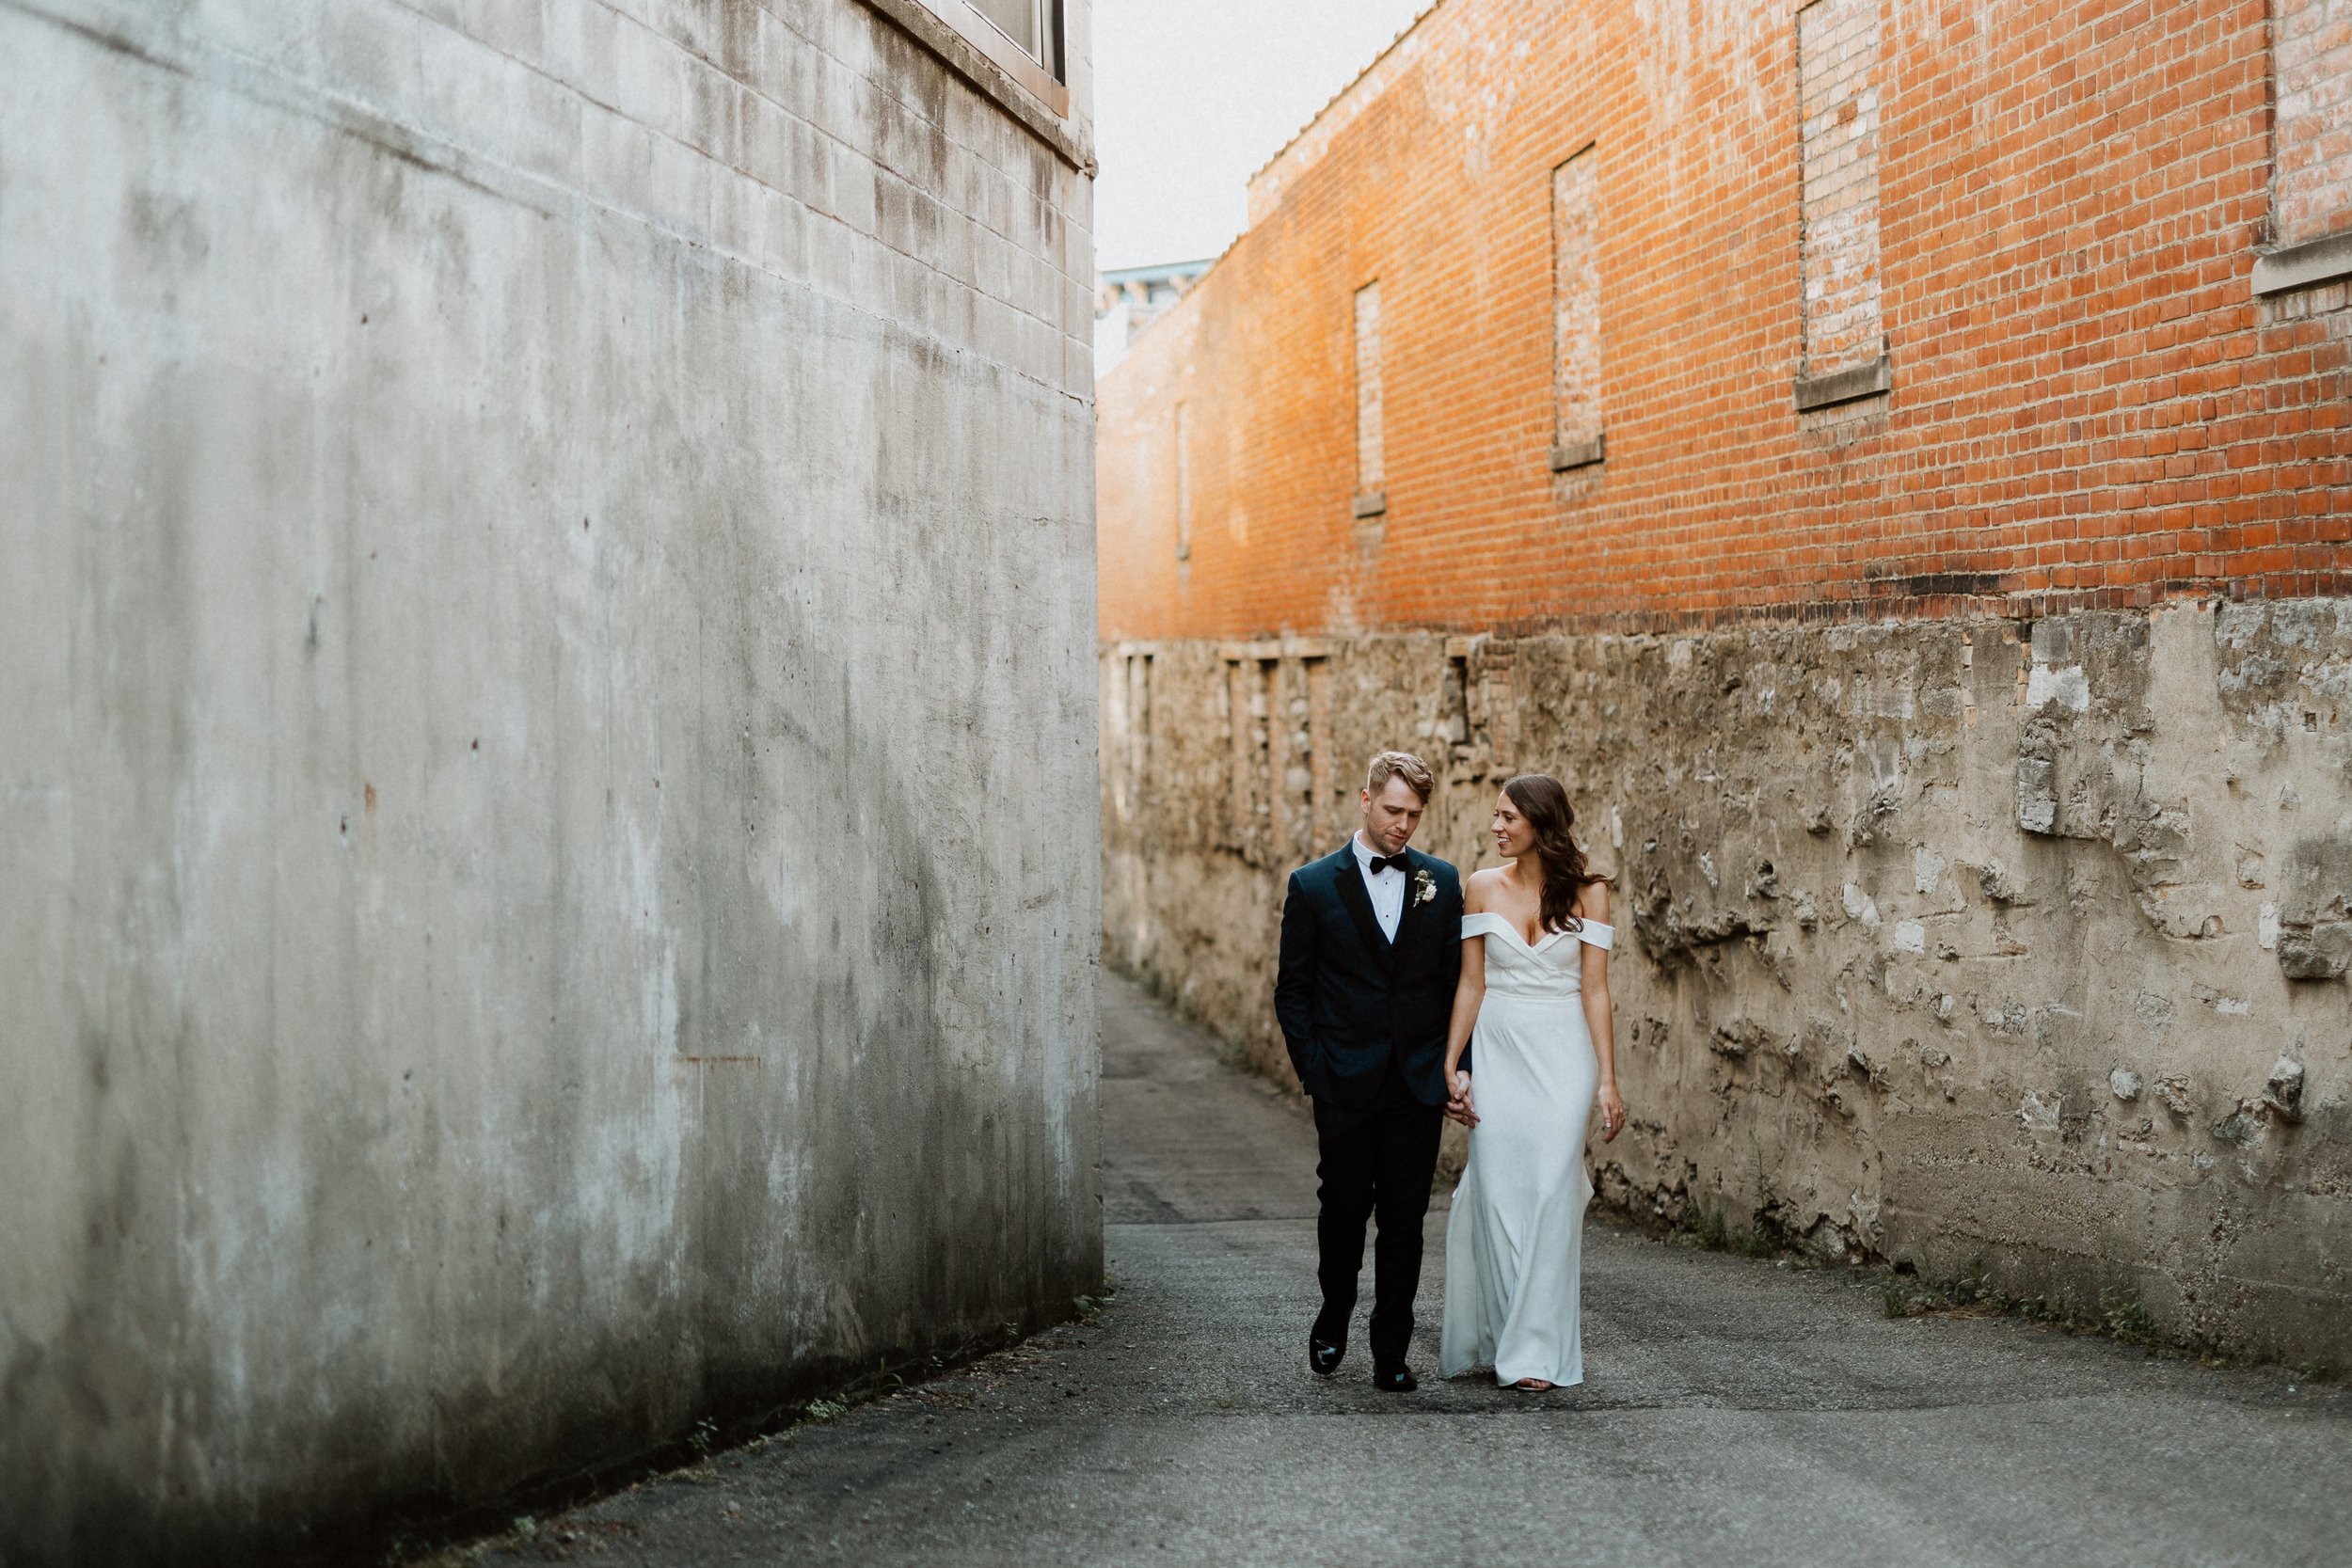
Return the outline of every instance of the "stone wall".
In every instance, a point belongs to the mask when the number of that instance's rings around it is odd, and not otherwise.
[[[1063,1311],[1101,1273],[1093,1084],[1098,944],[1088,175],[872,9],[844,0],[151,6],[93,0],[0,2],[0,1553],[9,1563],[220,1560],[386,1506],[483,1498],[876,1367]]]
[[[1493,862],[1486,830],[1495,788],[1516,770],[1550,770],[1567,783],[1596,863],[1615,874],[1620,939],[1612,971],[1629,1132],[1594,1157],[1605,1202],[1677,1221],[1705,1215],[1829,1256],[1893,1259],[1947,1278],[1979,1266],[2014,1293],[2136,1292],[2164,1333],[2304,1360],[2352,1357],[2352,600],[2204,604],[2025,622],[1747,626],[1690,635],[1374,636],[1258,643],[1127,643],[1104,651],[1105,949],[1279,1078],[1289,1074],[1269,1006],[1282,878],[1350,831],[1361,759],[1390,743],[1418,748],[1444,777],[1421,844],[1466,867]]]

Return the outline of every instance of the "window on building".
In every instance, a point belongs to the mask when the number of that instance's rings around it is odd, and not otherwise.
[[[1601,356],[1596,154],[1589,147],[1552,171],[1554,426],[1549,466],[1556,471],[1582,467],[1602,461]]]
[[[1062,0],[965,0],[966,4],[1036,62],[1044,67],[1057,81],[1067,81],[1062,60]]]
[[[1880,0],[1813,0],[1797,13],[1802,173],[1802,355],[1795,397],[1801,411],[1885,392],[1891,386],[1882,315],[1879,230]]]
[[[1298,752],[1294,757],[1294,786],[1302,791],[1298,860],[1303,861],[1325,852],[1332,833],[1333,803],[1327,657],[1319,653],[1308,653],[1301,659],[1304,691],[1303,724],[1297,735]]]
[[[1225,844],[1252,863],[1269,867],[1295,866],[1324,852],[1345,818],[1353,792],[1342,794],[1332,776],[1327,646],[1316,641],[1287,641],[1226,646],[1226,711],[1231,723],[1229,822]]]
[[[2273,0],[2271,34],[2274,111],[2271,223],[2274,250],[2257,261],[2254,282],[2258,292],[2271,293],[2352,275],[2352,0]]]
[[[1180,562],[1188,562],[1191,553],[1192,514],[1189,456],[1190,449],[1186,404],[1180,402],[1175,404],[1173,418],[1175,451],[1175,488],[1177,532],[1176,558]]]
[[[1065,43],[1065,0],[867,0],[873,8],[956,60],[958,42],[979,54],[996,71],[971,75],[962,65],[956,66],[979,91],[997,100],[1018,117],[1025,119],[1035,107],[1058,119],[1071,114]],[[1039,131],[1068,161],[1084,166],[1083,150],[1045,128]],[[1022,91],[1008,98],[995,78],[999,71]],[[954,34],[954,40],[943,40],[939,29]]]
[[[1246,651],[1228,656],[1228,712],[1231,723],[1230,807],[1230,845],[1252,863],[1270,864],[1273,847],[1271,825],[1274,807],[1270,729],[1275,678],[1279,660]]]
[[[1146,800],[1152,768],[1152,654],[1131,655],[1126,661],[1127,690],[1126,699],[1128,801],[1131,814],[1138,814]]]
[[[1375,516],[1385,512],[1384,414],[1381,372],[1379,283],[1375,280],[1358,290],[1354,296],[1354,352],[1357,402],[1358,470],[1354,512],[1358,517]]]

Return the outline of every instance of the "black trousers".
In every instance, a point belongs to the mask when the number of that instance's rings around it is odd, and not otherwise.
[[[1311,1331],[1320,1339],[1343,1345],[1357,1299],[1367,1220],[1376,1222],[1374,1302],[1368,1338],[1375,1365],[1405,1361],[1413,1333],[1413,1306],[1422,1261],[1422,1232],[1438,1151],[1443,1112],[1414,1098],[1391,1062],[1382,1090],[1364,1107],[1347,1110],[1317,1098],[1312,1104],[1319,1143],[1319,1280],[1324,1304]]]

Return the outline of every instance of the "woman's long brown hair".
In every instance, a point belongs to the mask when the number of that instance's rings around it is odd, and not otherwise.
[[[1583,851],[1573,835],[1575,814],[1563,784],[1549,775],[1527,774],[1515,777],[1503,784],[1503,792],[1535,832],[1535,847],[1543,873],[1540,904],[1540,928],[1546,931],[1581,930],[1581,923],[1573,912],[1579,894],[1588,885],[1611,882],[1611,878],[1589,870]]]

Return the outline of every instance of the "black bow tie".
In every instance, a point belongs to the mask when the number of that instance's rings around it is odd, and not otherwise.
[[[1391,867],[1402,873],[1409,869],[1407,852],[1385,857],[1375,855],[1370,859],[1369,865],[1371,874],[1375,876]]]

